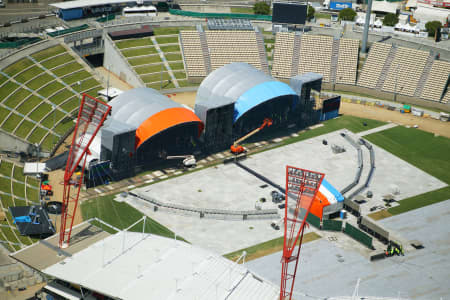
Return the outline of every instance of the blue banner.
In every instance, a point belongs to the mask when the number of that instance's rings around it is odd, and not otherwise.
[[[352,8],[352,3],[350,2],[330,2],[330,9],[335,10],[341,10],[347,8]]]

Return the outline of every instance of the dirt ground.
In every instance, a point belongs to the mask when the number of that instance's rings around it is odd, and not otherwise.
[[[134,87],[119,78],[115,73],[109,72],[106,68],[102,67],[95,68],[105,80],[105,83],[108,79],[108,72],[109,74],[109,86],[111,86],[119,89],[125,91],[133,88]]]
[[[437,120],[431,118],[417,117],[410,114],[402,114],[397,111],[390,111],[386,109],[378,107],[342,102],[341,103],[340,113],[360,117],[385,121],[389,121],[401,125],[407,125],[411,126],[418,125],[419,129],[444,136],[450,138],[450,123]],[[194,109],[196,92],[187,92],[185,93],[167,94],[170,98],[179,103],[187,105]]]

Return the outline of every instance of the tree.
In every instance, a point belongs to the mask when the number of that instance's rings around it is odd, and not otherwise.
[[[266,3],[261,1],[254,3],[253,9],[254,13],[260,15],[269,15],[270,13],[270,6]]]
[[[388,13],[384,18],[383,21],[383,25],[388,26],[395,26],[399,21],[399,19],[397,15],[392,13]]]
[[[355,18],[357,14],[356,13],[352,8],[344,8],[346,9],[342,9],[339,13],[339,18],[340,20],[349,21],[353,21]]]
[[[312,6],[308,6],[307,15],[307,20],[310,21],[313,17],[314,19],[315,10]]]
[[[441,29],[442,25],[440,21],[430,21],[425,24],[426,31],[428,32],[428,36],[433,37],[435,36],[437,32],[440,32],[440,27]]]

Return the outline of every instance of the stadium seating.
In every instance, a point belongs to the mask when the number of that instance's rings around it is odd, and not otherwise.
[[[294,51],[294,41],[295,35],[292,33],[277,33],[275,43],[273,57],[272,76],[279,78],[290,78],[292,74],[292,67]]]
[[[29,245],[37,240],[25,236],[21,236],[13,223],[12,217],[9,211],[9,207],[14,206],[23,206],[35,204],[39,204],[39,182],[37,179],[23,175],[23,168],[19,165],[11,161],[8,161],[2,158],[0,161],[0,210],[7,216],[6,220],[0,222],[0,242],[10,251],[15,251],[20,249],[25,246]]]
[[[262,63],[259,54],[256,33],[255,31],[205,31],[208,48],[210,53],[211,64],[212,70],[214,70],[232,62],[245,62],[251,64],[256,68],[262,70]]]
[[[426,51],[417,50],[403,47],[399,47],[396,52],[382,89],[384,91],[396,93],[408,96],[414,96],[416,90],[428,58],[430,54]]]
[[[98,90],[102,89],[101,85],[62,46],[58,45],[35,53],[12,64],[2,70],[0,101],[0,128],[32,144],[40,144],[43,151],[51,151],[54,145],[74,126],[73,117],[79,105],[79,99],[82,92],[86,92],[96,97]]]
[[[349,39],[345,39],[340,39],[339,48],[338,61],[337,65],[335,82],[338,84],[345,84],[354,85],[356,82],[356,78],[358,62],[359,44],[359,40]]]
[[[301,39],[300,56],[298,71],[298,74],[303,74],[309,72],[313,72],[318,73],[323,75],[323,82],[330,82],[331,62],[332,53],[333,47],[333,37],[329,36],[306,35],[302,35]]]
[[[450,71],[450,63],[445,61],[435,60],[433,64],[424,87],[422,91],[421,98],[427,100],[436,101],[440,101],[441,97],[443,94],[449,77]]]
[[[450,103],[450,89],[448,89],[444,96],[442,100],[442,103]]]
[[[392,47],[390,44],[377,43],[373,43],[371,47],[367,58],[365,62],[360,76],[358,80],[358,85],[364,87],[371,88],[375,88],[380,76],[388,56]]]
[[[203,52],[199,32],[197,31],[181,31],[180,33],[182,48],[183,46],[183,52],[187,75],[191,77],[206,76],[207,74]]]

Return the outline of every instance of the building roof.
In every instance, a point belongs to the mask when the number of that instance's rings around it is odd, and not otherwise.
[[[243,265],[239,265],[219,255],[184,242],[153,235],[123,231],[110,236],[67,258],[63,261],[46,268],[43,272],[48,275],[89,289],[114,298],[127,299],[255,299],[261,300],[268,299],[278,299],[278,287],[247,270]]]
[[[51,6],[61,9],[71,9],[89,7],[95,6],[99,6],[111,4],[135,4],[136,0],[132,1],[124,0],[77,0],[73,1],[61,2],[49,4]]]
[[[153,89],[149,88],[137,88],[124,92],[109,102],[112,108],[111,115],[105,123],[105,128],[108,129],[114,128],[116,122],[124,123],[136,129],[137,147],[154,135],[164,130],[183,123],[197,122],[199,125],[199,131],[203,130],[203,125],[198,117],[190,110],[177,103]]]
[[[206,117],[206,111],[211,108],[215,108],[234,103],[235,105],[235,111],[234,122],[250,109],[264,102],[274,98],[286,95],[296,96],[296,93],[287,84],[277,81],[270,76],[246,63],[231,63],[216,70],[207,76],[198,88],[195,106],[195,110],[200,119],[204,121]]]

